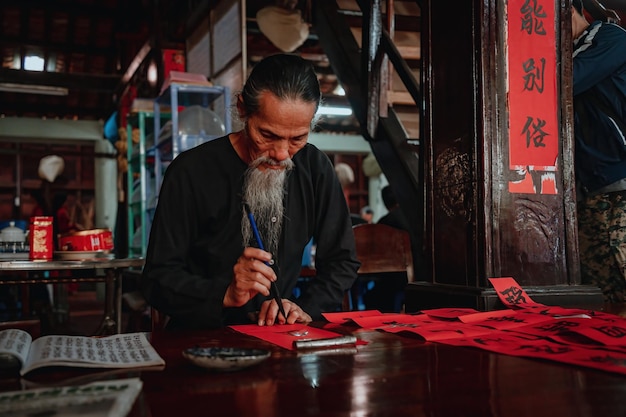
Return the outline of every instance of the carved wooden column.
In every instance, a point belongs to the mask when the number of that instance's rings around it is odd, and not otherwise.
[[[549,0],[526,1],[522,0],[445,1],[425,0],[422,9],[422,81],[425,106],[423,136],[426,196],[425,237],[425,260],[429,267],[426,276],[415,276],[420,282],[408,285],[406,311],[442,306],[469,306],[486,310],[500,307],[487,278],[512,276],[536,302],[568,306],[597,306],[603,304],[599,288],[580,285],[573,170],[571,81],[571,39],[567,1]]]

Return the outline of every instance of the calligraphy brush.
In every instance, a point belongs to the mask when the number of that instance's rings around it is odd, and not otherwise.
[[[261,250],[265,250],[264,246],[261,239],[255,219],[253,214],[248,204],[244,202],[243,204],[253,232],[256,241],[258,245]],[[275,282],[271,282],[271,292],[273,292],[273,296],[278,305],[279,311],[283,316],[286,321],[287,317],[282,304],[282,300],[279,291]],[[272,268],[276,273],[276,269],[268,262],[263,262]]]

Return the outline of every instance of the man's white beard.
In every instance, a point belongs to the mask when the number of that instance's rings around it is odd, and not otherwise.
[[[277,164],[273,159],[261,157],[251,163],[245,174],[243,189],[243,202],[248,204],[255,218],[265,250],[276,256],[282,230],[283,212],[283,198],[284,184],[287,176],[287,172],[293,168],[293,162],[289,159],[279,163],[284,169],[266,169],[262,171],[257,168],[261,164]],[[247,214],[243,211],[241,226],[244,247],[249,246],[259,246],[254,237]]]

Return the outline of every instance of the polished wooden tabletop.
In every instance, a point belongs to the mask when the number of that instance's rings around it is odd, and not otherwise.
[[[358,345],[356,353],[310,354],[287,350],[228,328],[209,331],[155,333],[151,335],[153,345],[166,361],[166,369],[158,371],[120,372],[115,377],[140,376],[144,383],[143,391],[129,415],[154,417],[177,416],[394,416],[433,417],[456,416],[530,417],[585,416],[626,416],[626,376],[557,363],[496,354],[481,350],[424,342],[416,338],[343,326],[336,331],[352,333],[368,344]],[[231,346],[269,349],[272,353],[269,359],[250,368],[232,372],[214,372],[194,366],[181,356],[182,349],[195,346]],[[76,370],[44,370],[28,377],[31,384],[60,384],[64,381],[87,382],[92,379],[111,378],[111,372]],[[0,382],[0,390],[16,389],[9,381]]]

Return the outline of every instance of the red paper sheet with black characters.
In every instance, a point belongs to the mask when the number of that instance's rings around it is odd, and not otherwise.
[[[520,285],[511,277],[489,279],[500,300],[508,309],[484,312],[463,308],[444,308],[425,310],[415,314],[382,313],[377,310],[327,313],[323,316],[330,322],[329,326],[353,325],[364,329],[384,331],[402,336],[420,337],[426,341],[458,346],[474,347],[502,354],[555,361],[607,371],[626,375],[626,319],[615,315],[589,310],[543,305],[532,300]],[[304,325],[288,325],[268,326],[246,325],[230,327],[236,330],[257,337],[288,349],[293,349],[293,341],[299,338],[317,339],[341,336],[328,329],[315,328]]]
[[[534,302],[512,277],[489,279],[500,299],[510,310],[459,316],[460,320],[466,323],[492,325],[495,330],[483,334],[456,338],[448,338],[439,342],[451,345],[476,347],[498,353],[524,357],[545,359],[617,373],[626,374],[626,320],[621,317],[605,313],[580,309],[571,309],[555,306],[547,306]],[[494,325],[499,322],[505,326]]]
[[[309,326],[302,324],[290,324],[267,326],[260,326],[256,324],[248,325],[234,325],[229,327],[237,331],[266,341],[282,347],[289,350],[294,350],[293,343],[298,340],[313,340],[337,337],[343,336],[342,334],[328,330]]]

